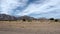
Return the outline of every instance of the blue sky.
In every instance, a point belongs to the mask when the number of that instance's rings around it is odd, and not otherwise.
[[[31,16],[37,18],[44,17],[49,18],[53,17],[54,18],[60,18],[60,0],[0,0],[0,13],[2,14],[6,14],[16,16],[22,16],[26,15]]]

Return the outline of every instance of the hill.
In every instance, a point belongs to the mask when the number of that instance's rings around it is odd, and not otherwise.
[[[4,21],[11,20],[16,20],[17,18],[16,17],[4,14],[0,14],[0,21]]]

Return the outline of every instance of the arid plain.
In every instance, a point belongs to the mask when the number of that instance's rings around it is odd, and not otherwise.
[[[30,21],[32,22],[24,21],[0,21],[0,34],[60,34],[60,22],[56,22],[47,20],[48,21],[44,20],[46,21]]]

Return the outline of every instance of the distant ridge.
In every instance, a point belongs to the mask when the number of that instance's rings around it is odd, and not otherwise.
[[[14,16],[12,16],[4,14],[0,14],[0,21],[6,20],[4,21],[9,20],[16,20],[16,17]]]
[[[13,16],[5,14],[0,14],[0,21],[5,21],[12,20],[10,21],[17,20],[24,20],[22,19],[29,20],[43,20],[47,18],[39,18],[39,19],[32,17],[26,15],[18,17]]]
[[[23,16],[17,17],[5,14],[0,14],[0,21],[4,21],[13,20],[24,20],[22,19],[31,20],[35,20],[36,18],[28,16],[24,15],[26,16]]]

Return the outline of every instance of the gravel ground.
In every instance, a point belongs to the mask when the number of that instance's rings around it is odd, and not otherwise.
[[[23,29],[25,28],[21,29],[23,28],[16,29],[6,28],[0,28],[0,34],[60,34],[60,28],[35,28],[37,29],[33,28],[33,29],[30,28],[26,29],[28,28]]]

